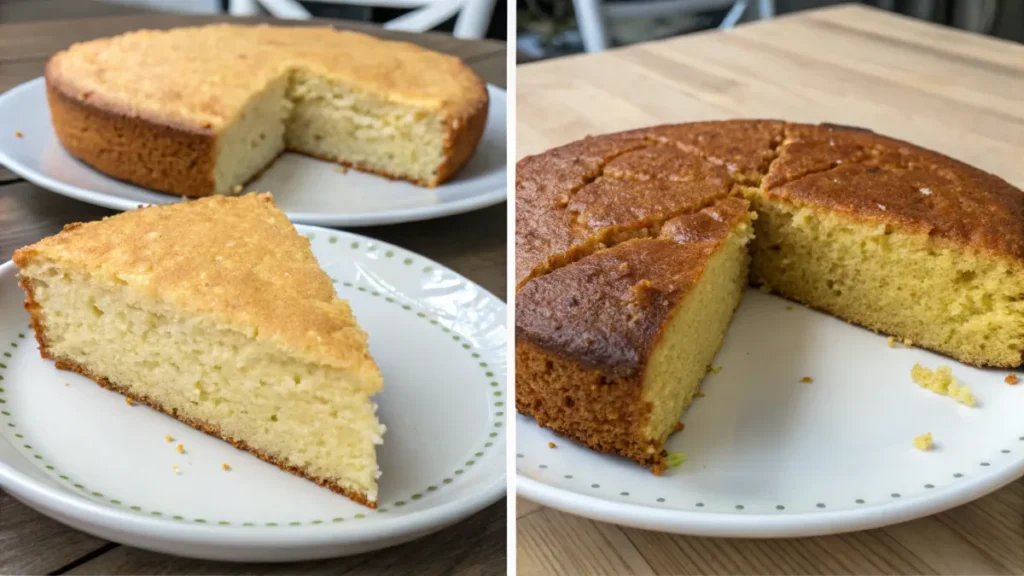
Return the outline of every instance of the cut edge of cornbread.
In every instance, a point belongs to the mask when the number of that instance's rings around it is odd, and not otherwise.
[[[294,474],[302,476],[369,507],[376,507],[378,470],[375,447],[382,442],[384,427],[378,422],[371,396],[380,390],[380,376],[346,304],[335,297],[334,306],[317,307],[336,331],[354,331],[345,340],[355,346],[350,359],[332,358],[330,352],[308,349],[300,355],[272,325],[246,323],[246,295],[239,292],[237,317],[185,308],[146,289],[150,276],[138,277],[140,267],[108,264],[121,256],[112,255],[104,268],[73,251],[73,243],[119,244],[111,228],[128,226],[133,213],[127,213],[94,223],[67,227],[64,241],[48,239],[14,253],[41,356],[55,360],[58,368],[72,370],[197,429],[224,440]],[[175,206],[176,216],[163,225],[188,233],[189,223],[182,221],[213,199]],[[296,289],[314,299],[326,293],[317,279],[324,274],[317,266]],[[235,204],[261,227],[282,225],[243,205],[260,197],[219,200]],[[203,279],[217,276],[204,271],[202,261],[215,259],[224,246],[211,245],[209,252],[189,251]],[[233,287],[207,283],[193,296],[201,300],[216,291],[230,299]],[[139,253],[129,246],[117,254],[145,255],[152,245],[139,238]],[[157,218],[166,207],[147,208],[147,218]],[[302,255],[294,253],[289,273],[297,274],[296,263]],[[168,259],[148,263],[158,273]],[[307,246],[293,229],[295,247]],[[265,267],[269,261],[251,263],[254,269]]]
[[[782,296],[878,332],[912,340],[914,345],[942,353],[970,365],[1013,367],[1021,365],[1024,348],[1024,264],[994,255],[984,255],[923,234],[902,233],[883,223],[799,205],[780,199],[754,195],[751,199],[759,216],[752,246],[751,281]]]
[[[582,362],[574,355],[549,350],[524,335],[517,324],[516,359],[517,388],[516,395],[517,411],[536,419],[539,424],[595,450],[624,456],[660,474],[666,467],[664,443],[677,426],[681,414],[699,392],[700,385],[724,340],[725,332],[747,286],[749,256],[746,247],[753,235],[752,221],[757,214],[744,211],[727,236],[707,258],[696,281],[674,306],[660,326],[650,354],[640,361],[643,367],[639,374],[623,374]],[[652,239],[634,239],[583,258],[577,262],[648,242],[664,242],[665,238]],[[686,351],[694,335],[702,336],[695,350]],[[734,198],[725,202],[746,203]],[[545,281],[546,275],[532,281]]]

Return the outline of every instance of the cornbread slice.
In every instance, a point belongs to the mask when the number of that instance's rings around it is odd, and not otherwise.
[[[517,294],[516,329],[517,410],[536,419],[538,423],[596,450],[620,454],[660,472],[666,465],[663,445],[670,433],[677,429],[681,412],[691,403],[719,347],[747,282],[748,260],[746,245],[752,236],[750,205],[740,198],[726,198],[696,213],[669,219],[654,238],[632,239],[582,258],[527,283]]]
[[[407,43],[384,41],[363,34],[326,28],[217,25],[161,31],[145,30],[74,45],[51,58],[46,69],[47,94],[57,138],[70,153],[103,173],[156,190],[183,196],[227,195],[252,179],[286,149],[393,178],[401,178],[425,186],[436,186],[452,177],[473,155],[486,124],[488,96],[485,84],[460,60]]]
[[[249,452],[288,471],[307,478],[370,507],[376,506],[378,470],[375,449],[384,435],[371,396],[382,389],[382,377],[368,350],[366,333],[358,326],[347,302],[336,298],[330,278],[320,269],[306,239],[298,234],[267,193],[234,198],[218,197],[127,212],[95,222],[69,225],[64,231],[14,253],[42,357],[54,359],[58,368],[71,370]]]

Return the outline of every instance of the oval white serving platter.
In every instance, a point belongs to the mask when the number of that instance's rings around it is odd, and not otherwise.
[[[291,561],[347,555],[387,547],[423,536],[452,524],[499,500],[505,494],[506,306],[482,288],[437,263],[403,249],[358,235],[299,225],[299,232],[311,238],[312,250],[369,335],[370,348],[383,373],[386,390],[375,398],[387,433],[377,455],[382,472],[377,510],[372,510],[286,472],[144,406],[129,406],[123,397],[73,373],[59,370],[38,355],[12,262],[0,267],[0,486],[22,502],[63,523],[113,541],[167,553],[217,560],[254,561]]]
[[[976,499],[1024,475],[1024,382],[1014,386],[1003,382],[1009,371],[975,369],[934,353],[898,344],[891,349],[887,338],[776,297],[748,289],[714,364],[722,369],[706,377],[703,393],[683,415],[684,431],[671,437],[666,450],[686,454],[686,462],[658,477],[622,458],[594,453],[540,427],[530,418],[516,416],[517,493],[545,505],[598,520],[653,530],[707,536],[748,537],[791,537],[820,535],[882,526],[933,514]],[[972,387],[979,404],[971,408],[917,386],[909,375],[915,362],[931,368],[949,364],[958,380]],[[914,437],[932,432],[935,449],[921,452],[912,445]]]
[[[274,193],[275,201],[293,222],[325,226],[354,227],[397,223],[435,218],[469,211],[500,203],[506,199],[506,91],[488,84],[490,100],[488,122],[481,142],[473,157],[451,181],[432,189],[353,170],[345,170],[335,164],[292,153],[285,153],[257,179],[245,187],[247,191],[268,191]],[[54,133],[46,100],[44,78],[37,78],[11,89],[0,96],[0,163],[32,183],[60,194],[109,209],[130,210],[142,205],[163,204],[181,201],[178,197],[151,191],[104,175],[74,158],[63,149]]]

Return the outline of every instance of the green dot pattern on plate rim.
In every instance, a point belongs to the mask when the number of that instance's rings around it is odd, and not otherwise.
[[[21,433],[15,433],[14,437],[22,441],[10,444],[23,446],[22,451],[30,455],[42,468],[64,483],[72,487],[82,496],[110,506],[125,509],[150,518],[171,522],[189,522],[197,524],[224,526],[236,525],[226,520],[213,521],[202,518],[189,518],[182,515],[170,515],[158,510],[148,510],[138,505],[124,503],[121,499],[107,497],[101,492],[93,490],[60,471],[41,454],[37,453]],[[448,334],[453,332],[426,311],[416,311],[413,304],[401,302],[398,295],[386,295],[366,286],[357,286],[351,282],[345,281],[340,284],[346,288],[354,288],[363,294],[367,293],[405,311],[415,311],[415,316]],[[403,499],[396,500],[389,506],[406,507],[407,500],[419,501],[443,487],[454,483],[453,477],[464,475],[464,469],[455,469],[449,476]],[[334,517],[303,522],[297,521],[265,522],[259,524],[268,527],[285,527],[310,526],[337,523],[365,518],[366,513],[357,513],[350,517]],[[7,407],[6,390],[0,386],[0,403],[4,408],[0,413],[0,420],[6,421],[7,428],[17,428],[14,415]],[[456,348],[476,359],[482,356],[470,343],[462,343],[464,336],[456,335],[449,338]],[[492,387],[500,385],[493,379],[494,375],[487,362],[475,362],[480,370],[482,382]],[[384,253],[386,258],[395,260],[405,266],[414,266],[415,258],[400,255],[396,248],[389,248]],[[489,432],[487,439],[473,454],[478,459],[497,444],[492,440],[498,436],[497,432]],[[363,243],[355,241],[350,244],[352,250],[363,248],[369,253],[377,253],[377,245],[373,242]],[[504,417],[503,401],[492,402],[492,407],[499,410],[491,412],[497,417]],[[5,380],[3,372],[9,370],[7,363],[0,363],[0,381]],[[373,512],[378,514],[387,513],[389,505],[380,505]],[[246,521],[236,524],[244,528],[255,526],[259,523]],[[422,273],[432,273],[436,271],[433,265],[427,265],[422,268]],[[10,348],[21,351],[16,340],[10,340]],[[338,244],[338,237],[332,235],[327,240],[329,244]],[[495,421],[494,427],[502,430],[502,421]],[[316,239],[315,233],[308,233],[307,238],[312,241]],[[17,339],[26,339],[25,333],[17,333]],[[5,351],[4,358],[13,358],[12,354]],[[465,466],[472,466],[476,461],[468,460]],[[501,391],[495,391],[494,396],[501,396]]]

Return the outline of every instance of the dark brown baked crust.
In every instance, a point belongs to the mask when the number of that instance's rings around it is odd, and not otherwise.
[[[69,359],[57,357],[50,352],[47,341],[45,325],[42,320],[41,307],[34,298],[31,280],[21,279],[20,285],[26,293],[25,308],[30,316],[30,323],[37,341],[41,357],[54,360],[57,368],[78,373],[94,381],[101,386],[119,393],[129,398],[134,402],[144,404],[202,432],[222,440],[263,460],[295,475],[314,482],[369,508],[376,508],[377,504],[368,500],[365,494],[352,491],[327,478],[313,476],[301,468],[289,464],[247,444],[243,441],[228,436],[216,425],[179,415],[176,410],[166,408],[153,399],[112,382],[100,375],[91,372],[82,366]]]
[[[540,424],[599,451],[619,453],[655,470],[663,467],[663,438],[649,439],[645,432],[652,407],[642,396],[647,363],[677,307],[701,278],[710,259],[740,223],[749,219],[749,202],[732,196],[694,214],[672,218],[662,227],[659,237],[634,239],[600,251],[528,282],[517,294],[516,319],[516,401],[519,412],[535,417]]]
[[[189,197],[211,196],[215,191],[214,172],[216,137],[212,131],[201,132],[133,117],[124,112],[92,104],[89,94],[69,94],[62,88],[62,84],[51,76],[48,67],[46,91],[53,126],[61,144],[70,154],[97,170],[120,180],[165,193]]]

